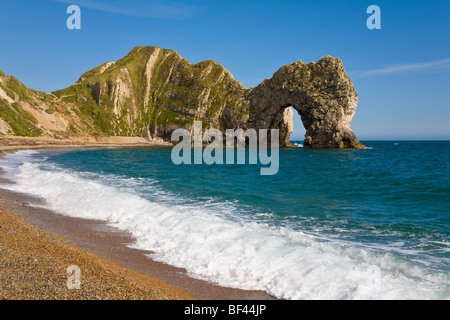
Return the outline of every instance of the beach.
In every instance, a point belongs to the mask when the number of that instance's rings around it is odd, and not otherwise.
[[[264,300],[273,298],[264,292],[234,289],[222,287],[187,276],[185,270],[154,261],[146,256],[149,252],[130,248],[128,244],[133,243],[134,239],[128,234],[114,229],[102,221],[68,217],[36,206],[42,200],[0,188],[0,299],[13,300],[45,300],[49,299],[90,300],[94,299],[119,300],[232,300],[241,299]],[[0,137],[0,159],[4,152],[12,152],[23,149],[55,149],[144,147],[167,146],[163,144],[151,145],[139,140],[100,142],[102,143],[65,141],[46,139]],[[69,289],[67,284],[70,277],[67,270],[71,266],[77,266],[81,272],[80,289]],[[3,179],[1,183],[13,183]]]
[[[68,300],[115,299],[151,300],[180,299],[196,299],[193,296],[163,281],[130,270],[100,256],[74,246],[68,239],[49,232],[32,224],[6,209],[5,198],[0,197],[0,267],[0,299],[7,300]],[[67,284],[68,277],[67,268],[73,265],[79,266],[81,273],[81,289],[68,289]]]

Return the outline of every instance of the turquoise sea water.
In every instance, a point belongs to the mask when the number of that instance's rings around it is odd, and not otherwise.
[[[16,185],[4,187],[46,198],[48,207],[68,215],[105,220],[119,228],[132,232],[138,240],[133,246],[154,251],[152,258],[186,268],[191,276],[228,286],[250,289],[262,289],[277,297],[287,299],[450,299],[450,141],[365,141],[365,150],[312,150],[300,148],[280,149],[280,166],[277,175],[261,176],[259,165],[174,165],[171,160],[171,148],[78,150],[64,152],[46,151],[21,151],[0,161],[8,177],[16,181]]]

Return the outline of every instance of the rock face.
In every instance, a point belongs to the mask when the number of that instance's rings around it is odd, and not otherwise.
[[[20,115],[30,128],[31,135],[57,136],[142,136],[148,139],[170,141],[172,132],[179,127],[193,131],[194,120],[202,121],[203,129],[216,128],[224,131],[228,129],[279,129],[280,146],[289,146],[289,137],[293,130],[291,105],[299,113],[306,130],[304,146],[308,148],[363,148],[350,128],[350,122],[355,112],[357,101],[356,92],[339,59],[326,57],[315,63],[304,64],[300,61],[282,67],[273,76],[254,88],[247,89],[217,62],[208,60],[193,65],[174,51],[155,47],[136,47],[126,56],[118,61],[106,63],[83,74],[78,81],[68,88],[48,94],[31,90],[22,85],[10,85],[12,77],[0,73],[0,103],[9,109],[5,117],[0,108],[0,128],[3,134],[20,134],[10,122],[14,115]]]

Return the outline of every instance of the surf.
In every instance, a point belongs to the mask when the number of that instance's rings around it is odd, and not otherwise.
[[[68,216],[89,219],[100,219],[121,230],[130,232],[137,241],[130,246],[154,252],[148,258],[185,268],[190,276],[221,285],[243,289],[263,290],[280,299],[443,299],[450,297],[450,283],[448,274],[428,269],[420,262],[412,261],[390,251],[375,247],[333,239],[323,235],[274,223],[270,213],[262,212],[258,215],[246,213],[237,202],[221,201],[214,199],[203,201],[188,199],[160,188],[154,179],[136,179],[122,175],[74,171],[46,161],[46,155],[33,152],[19,152],[7,156],[0,162],[5,169],[8,177],[17,183],[1,187],[45,198],[45,207]],[[267,217],[260,220],[254,217]]]

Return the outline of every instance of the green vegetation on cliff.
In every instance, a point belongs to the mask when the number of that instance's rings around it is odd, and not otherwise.
[[[25,101],[32,103],[34,101],[31,99],[31,95],[33,91],[33,90],[28,88],[24,85],[18,80],[14,77],[9,75],[6,85],[7,88],[18,94],[20,100]]]
[[[34,137],[42,135],[42,130],[37,127],[37,120],[22,108],[19,103],[13,103],[10,105],[4,100],[0,98],[0,118],[9,124],[15,135],[20,136],[27,136]]]

